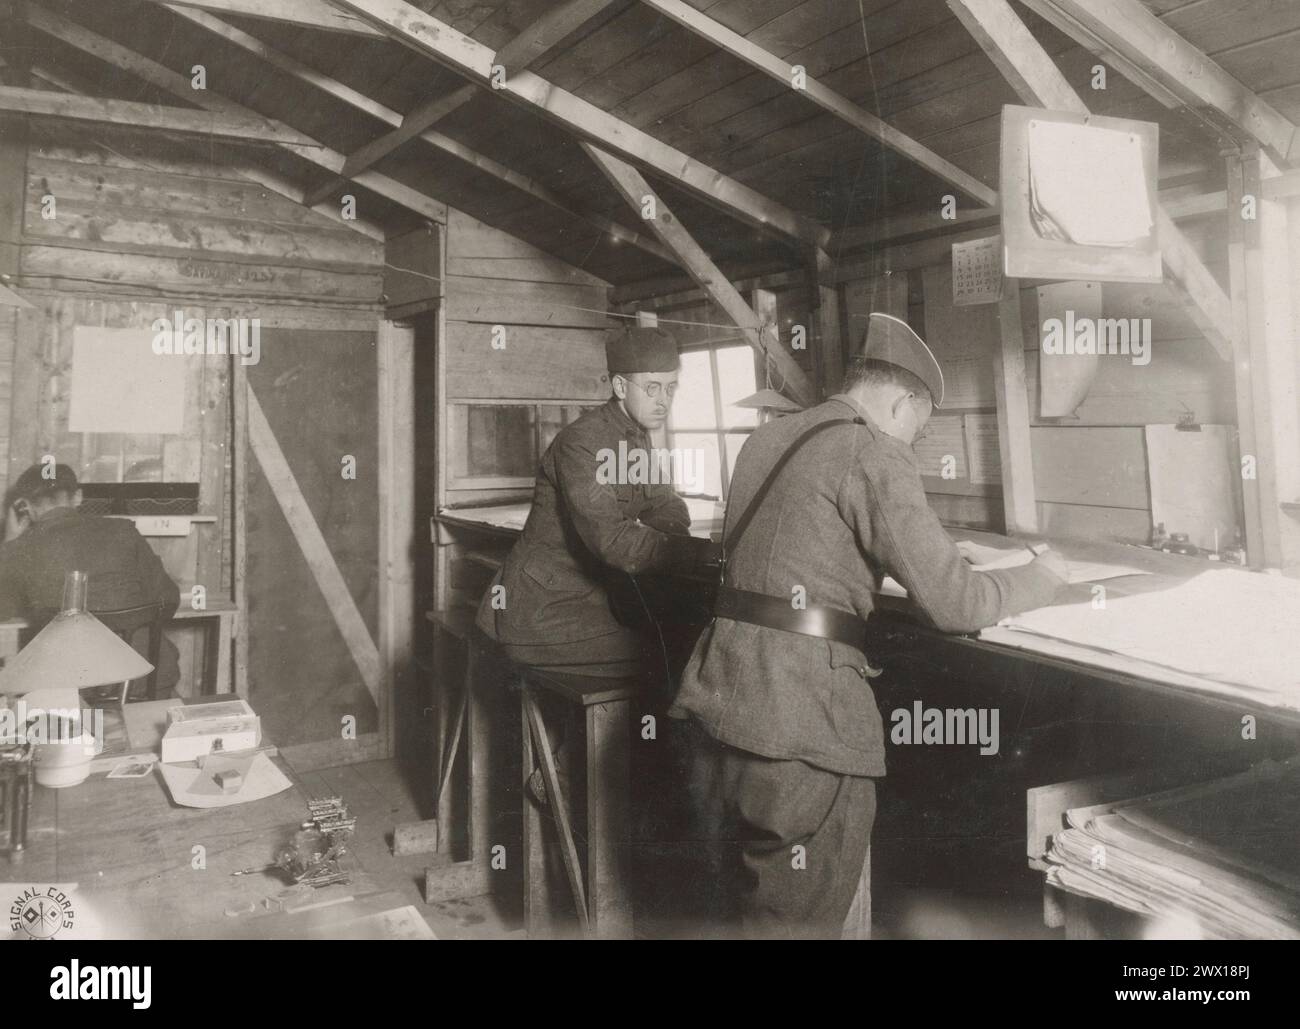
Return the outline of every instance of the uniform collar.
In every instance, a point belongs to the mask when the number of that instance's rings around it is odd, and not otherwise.
[[[845,393],[837,393],[828,398],[828,402],[838,402],[850,408],[856,416],[861,418],[874,427],[876,427],[874,422],[864,407],[849,394]]]
[[[51,524],[77,516],[79,512],[76,508],[67,506],[50,509],[32,522],[33,527],[43,526]]]
[[[614,423],[622,433],[631,435],[644,436],[648,435],[648,431],[637,423],[622,410],[617,396],[612,396],[605,404],[607,415]]]

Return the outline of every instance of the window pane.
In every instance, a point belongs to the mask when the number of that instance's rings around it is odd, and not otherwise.
[[[453,473],[457,477],[528,477],[534,475],[536,468],[535,408],[530,405],[476,405],[452,404],[454,450],[451,456]]]
[[[682,472],[683,483],[681,487],[682,492],[697,494],[721,500],[721,478],[717,436],[713,434],[693,433],[674,433],[673,444],[677,451],[677,463]]]
[[[725,427],[757,426],[759,413],[756,409],[735,407],[734,402],[755,392],[758,387],[756,382],[754,350],[747,345],[719,348],[716,353],[722,402],[724,406],[723,419]]]
[[[689,351],[681,355],[681,369],[679,375],[679,386],[670,416],[672,427],[681,426],[690,429],[716,428],[717,422],[714,404],[712,376],[707,351]]]

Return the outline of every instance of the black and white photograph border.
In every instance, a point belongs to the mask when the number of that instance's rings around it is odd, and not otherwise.
[[[1300,3],[1262,0],[0,0],[0,888],[10,940],[633,940],[1240,941],[1300,938],[1300,286]],[[1172,951],[1104,973],[1133,999],[1248,1000],[1249,961],[1198,967]],[[52,971],[49,997],[154,1004],[148,962],[117,978],[90,955]]]

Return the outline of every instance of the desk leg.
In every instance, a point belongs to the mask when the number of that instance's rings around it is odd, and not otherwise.
[[[587,746],[588,836],[587,894],[592,936],[596,938],[631,938],[633,931],[632,905],[628,894],[630,837],[630,756],[631,706],[629,700],[589,705],[586,710]]]
[[[230,693],[235,687],[232,678],[232,667],[233,613],[223,613],[218,616],[214,689],[214,693]]]

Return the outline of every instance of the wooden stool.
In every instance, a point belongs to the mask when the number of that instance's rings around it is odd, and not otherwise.
[[[523,845],[526,926],[529,938],[552,934],[554,923],[545,856],[544,817],[552,817],[582,936],[586,938],[631,938],[633,922],[628,879],[630,816],[630,739],[633,701],[644,689],[643,680],[584,677],[520,666],[524,794]],[[544,692],[563,701],[573,713],[581,713],[585,728],[585,855],[580,855],[568,798],[563,795],[538,695]],[[536,767],[540,769],[548,801],[544,809],[527,793],[527,781]]]

